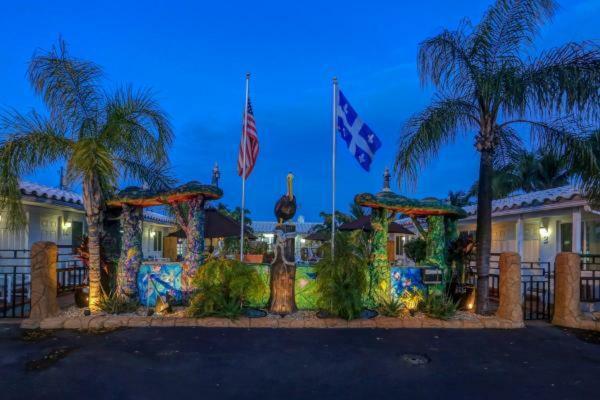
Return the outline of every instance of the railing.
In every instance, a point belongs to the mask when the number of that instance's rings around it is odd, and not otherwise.
[[[0,318],[24,318],[28,316],[30,309],[31,287],[31,275],[28,267],[24,268],[19,266],[0,266]]]
[[[30,314],[31,284],[30,250],[24,249],[11,249],[9,250],[0,250],[0,261],[13,265],[0,265],[0,318],[26,318]],[[58,245],[57,266],[57,290],[58,294],[72,291],[79,287],[87,285],[87,269],[73,252],[72,246],[64,245]]]
[[[581,267],[580,290],[580,301],[585,302],[600,302],[600,255],[590,255],[586,254],[581,256]]]

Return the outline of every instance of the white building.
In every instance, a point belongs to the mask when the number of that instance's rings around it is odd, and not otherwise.
[[[59,253],[66,254],[71,254],[73,248],[79,246],[86,231],[85,213],[82,198],[78,193],[29,182],[21,181],[20,186],[27,222],[20,231],[10,231],[7,226],[7,215],[0,212],[0,265],[28,265],[29,251],[32,244],[38,241],[50,241],[59,244]],[[144,210],[143,237],[143,251],[146,258],[162,258],[163,239],[173,228],[174,224],[171,218],[149,210]]]
[[[303,218],[299,217],[297,222],[294,223],[296,230],[295,246],[296,260],[301,260],[303,251],[306,252],[315,252],[317,247],[312,241],[308,241],[304,238],[320,223],[312,222],[305,222]],[[274,234],[277,223],[276,221],[252,221],[252,230],[258,241],[262,241],[268,244],[269,251],[273,251],[274,238]]]
[[[600,254],[600,212],[593,209],[583,197],[578,189],[570,185],[557,188],[517,195],[492,201],[492,254],[507,251],[519,252],[522,262],[535,262],[548,263],[553,262],[557,252],[573,252],[583,254]],[[459,221],[459,230],[475,232],[477,205],[464,207],[469,216]]]

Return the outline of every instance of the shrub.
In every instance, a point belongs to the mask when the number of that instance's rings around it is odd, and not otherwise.
[[[103,311],[109,314],[118,314],[134,312],[139,308],[139,303],[135,300],[130,299],[124,296],[119,295],[112,291],[109,295],[103,295],[97,302],[97,306]]]
[[[319,296],[318,303],[319,308],[331,314],[349,320],[359,317],[363,305],[362,300],[367,286],[366,273],[367,263],[365,259],[359,256],[346,233],[340,233],[336,236],[335,249],[335,257],[331,258],[331,253],[328,247],[323,247],[325,257],[315,265],[317,286],[316,290]]]
[[[401,301],[398,297],[390,295],[389,297],[381,299],[378,306],[377,310],[382,316],[391,317],[398,317],[402,313],[403,305]]]
[[[193,280],[196,290],[188,309],[188,314],[195,317],[214,316],[220,316],[235,318],[241,314],[243,306],[258,299],[264,290],[263,283],[256,269],[248,266],[236,260],[214,259],[201,266]]]
[[[455,315],[457,308],[457,304],[450,297],[445,294],[441,294],[432,294],[427,297],[422,307],[422,311],[428,316],[433,318],[442,319],[448,319]]]
[[[412,240],[405,243],[404,248],[407,257],[413,261],[417,264],[422,263],[426,258],[426,241],[421,238],[417,238]]]

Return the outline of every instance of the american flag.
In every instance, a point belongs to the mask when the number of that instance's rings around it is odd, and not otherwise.
[[[244,150],[246,154],[246,160],[245,179],[249,176],[253,169],[259,152],[259,146],[255,122],[251,103],[249,98],[248,100],[247,109],[247,124],[246,135],[247,137],[245,149],[244,148],[244,126],[242,129],[242,135],[238,157],[238,175],[241,176],[244,174]]]

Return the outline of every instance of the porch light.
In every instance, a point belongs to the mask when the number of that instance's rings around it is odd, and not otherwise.
[[[549,229],[546,227],[542,225],[539,229],[540,237],[545,240],[547,240],[549,236]]]
[[[154,238],[156,234],[156,232],[155,231],[151,231],[150,233],[150,237]]]
[[[69,221],[63,223],[63,230],[67,230],[71,228],[72,227],[72,223]]]

